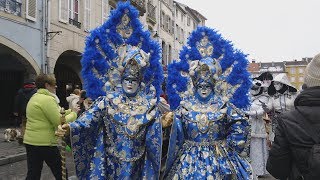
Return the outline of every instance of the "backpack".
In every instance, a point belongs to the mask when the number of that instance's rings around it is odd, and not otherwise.
[[[316,131],[308,119],[302,115],[300,111],[297,109],[296,109],[299,113],[302,118],[305,119],[305,120],[303,124],[304,127],[307,131],[314,142],[315,143],[311,148],[311,150],[308,157],[308,168],[309,172],[306,174],[302,175],[304,180],[313,180],[320,179],[320,138],[318,133],[316,133]]]

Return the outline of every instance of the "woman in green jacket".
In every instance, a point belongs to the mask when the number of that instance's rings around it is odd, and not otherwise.
[[[60,123],[60,111],[59,100],[56,94],[56,80],[54,76],[55,75],[41,74],[36,79],[36,84],[38,91],[33,95],[28,103],[26,110],[27,123],[24,138],[24,143],[26,147],[28,172],[26,179],[38,180],[41,176],[41,172],[44,160],[49,167],[56,179],[62,179],[61,162],[61,158],[58,147],[57,138],[55,135],[55,129]],[[77,117],[77,112],[80,109],[76,107],[75,109],[66,111],[66,121],[69,122],[74,121]]]

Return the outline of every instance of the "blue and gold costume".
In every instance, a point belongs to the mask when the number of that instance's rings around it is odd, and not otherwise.
[[[107,22],[100,27],[92,31],[87,39],[86,46],[82,61],[82,74],[84,81],[84,87],[87,91],[88,96],[95,100],[89,110],[84,113],[74,122],[70,124],[73,151],[76,168],[76,172],[79,179],[159,179],[162,139],[162,127],[160,121],[157,103],[159,99],[161,82],[163,78],[160,57],[161,50],[158,44],[150,38],[150,33],[143,30],[138,18],[138,11],[127,2],[117,4],[117,9],[113,11]],[[121,87],[121,82],[124,77],[131,77],[131,75],[141,80],[140,90],[133,96],[126,95]]]
[[[251,167],[246,159],[247,155],[245,150],[250,130],[247,118],[242,110],[249,106],[248,91],[251,85],[249,74],[246,70],[247,63],[246,56],[238,51],[234,50],[230,42],[224,39],[215,31],[206,27],[200,27],[192,33],[188,41],[188,45],[184,47],[180,54],[180,61],[175,62],[169,66],[168,87],[168,94],[170,106],[174,114],[167,160],[165,178],[172,179],[252,179]],[[206,101],[200,101],[195,92],[195,85],[202,81],[213,84],[214,88],[212,96]]]

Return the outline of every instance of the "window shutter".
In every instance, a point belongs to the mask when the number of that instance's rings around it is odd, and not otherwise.
[[[103,24],[107,19],[109,13],[109,9],[108,0],[102,0],[102,17],[101,15],[102,19],[102,23],[100,24]]]
[[[104,22],[105,6],[105,4],[104,0],[101,0],[101,24],[105,23]]]
[[[175,23],[173,19],[172,21],[172,27],[171,25],[172,28],[171,33],[174,34]]]
[[[36,0],[26,0],[26,18],[32,21],[36,21],[37,8],[37,4]]]
[[[171,29],[172,31],[171,24],[172,26],[171,22],[171,19],[168,15],[168,31],[171,35]]]
[[[167,15],[165,15],[165,30],[168,31],[168,27],[169,29],[168,24],[169,16]]]
[[[90,5],[91,1],[89,0],[85,0],[85,8],[84,19],[85,17],[84,23],[85,21],[84,25],[85,31],[89,31],[91,27],[91,3]]]
[[[68,15],[69,5],[68,0],[59,0],[59,21],[64,23],[68,23],[69,19],[69,13]]]

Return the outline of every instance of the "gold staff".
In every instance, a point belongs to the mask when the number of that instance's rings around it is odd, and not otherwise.
[[[62,171],[62,180],[67,180],[66,167],[66,143],[63,136],[62,138],[61,136],[61,149],[60,153],[61,155],[61,159],[62,165],[61,163]],[[61,119],[61,126],[66,123],[65,114],[65,109],[63,108],[61,108],[60,112],[61,116],[60,121]]]

